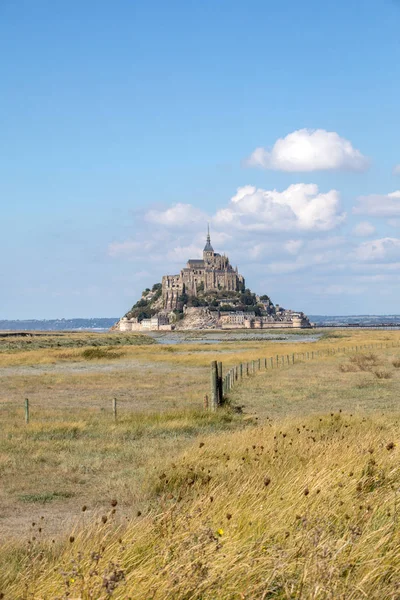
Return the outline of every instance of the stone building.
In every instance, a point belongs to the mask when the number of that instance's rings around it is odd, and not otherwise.
[[[244,277],[238,273],[238,268],[234,269],[231,265],[227,256],[215,253],[211,243],[209,229],[208,231],[206,243],[203,252],[203,259],[189,259],[186,266],[181,271],[179,275],[165,275],[162,279],[162,294],[164,309],[173,310],[177,308],[179,303],[179,298],[184,294],[191,296],[196,296],[200,290],[205,292],[223,290],[236,292],[244,289],[245,285]]]

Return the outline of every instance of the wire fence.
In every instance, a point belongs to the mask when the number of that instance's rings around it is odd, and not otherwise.
[[[281,355],[260,358],[249,362],[240,363],[232,367],[223,375],[224,368],[222,362],[214,361],[211,364],[211,391],[210,400],[207,394],[204,399],[204,407],[209,410],[214,411],[226,401],[231,390],[239,384],[246,378],[262,370],[266,371],[276,369],[292,366],[299,362],[317,359],[339,354],[346,354],[357,353],[362,351],[384,349],[399,347],[400,343],[396,342],[387,343],[386,342],[358,345],[348,347],[345,346],[337,348],[324,349]]]
[[[247,378],[256,374],[257,372],[287,368],[304,361],[315,360],[339,354],[343,355],[375,350],[400,347],[400,343],[396,342],[386,343],[381,343],[358,345],[347,347],[313,350],[288,354],[278,354],[253,360],[249,362],[241,362],[225,371],[222,362],[212,361],[211,366],[211,390],[210,397],[206,394],[204,398],[204,409],[214,411],[226,402],[231,391]],[[58,413],[67,413],[71,420],[87,414],[97,415],[101,414],[111,418],[115,423],[120,415],[130,412],[139,413],[137,399],[118,399],[114,397],[101,403],[77,404],[72,405],[63,403],[59,405],[50,405],[46,403],[36,402],[32,403],[29,398],[25,398],[20,402],[0,402],[0,411],[9,413],[24,420],[25,424],[30,424],[33,409],[36,418],[40,410],[45,411],[50,420]]]

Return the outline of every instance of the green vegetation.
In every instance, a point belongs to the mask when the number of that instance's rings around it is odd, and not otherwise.
[[[42,492],[44,493],[33,494],[35,493],[29,494],[22,494],[18,496],[19,500],[26,503],[36,503],[45,504],[54,500],[61,499],[65,499],[73,497],[75,495],[71,492]]]
[[[103,358],[111,359],[121,358],[124,354],[123,352],[115,352],[114,350],[115,346],[111,347],[105,348],[98,347],[88,348],[83,350],[82,354],[83,358],[90,360],[97,359],[105,359]]]
[[[156,343],[151,337],[140,334],[128,334],[116,332],[108,334],[88,333],[63,332],[51,333],[37,333],[36,332],[22,335],[9,333],[9,335],[0,337],[0,354],[3,353],[32,351],[42,349],[64,349],[81,348],[89,346],[97,347],[143,345],[148,345]]]
[[[157,283],[153,285],[152,289],[146,288],[142,293],[141,299],[134,304],[130,311],[127,312],[125,316],[129,318],[136,318],[140,321],[146,318],[149,318],[157,313],[162,307],[160,301],[162,294],[162,283]]]

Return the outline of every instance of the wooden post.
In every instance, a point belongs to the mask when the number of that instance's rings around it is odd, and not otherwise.
[[[218,405],[222,405],[223,403],[223,369],[222,362],[218,362],[217,365],[218,386]]]
[[[218,372],[217,361],[212,361],[211,364],[211,403],[210,407],[211,411],[215,411],[217,409],[218,401]]]
[[[262,369],[261,368],[261,359],[258,359],[258,370]]]
[[[246,374],[248,377],[249,373],[249,364],[250,363],[246,362]]]
[[[285,361],[284,356],[281,356],[281,366],[284,367]]]
[[[289,355],[287,355],[287,364],[289,367],[290,362]]]
[[[117,399],[115,398],[113,398],[112,403],[113,416],[115,421],[117,420]]]
[[[271,356],[270,361],[271,369],[275,368],[274,367],[274,362],[272,357]]]
[[[312,359],[314,359],[314,351],[312,351]]]
[[[29,422],[29,400],[27,397],[25,400],[25,423],[28,424]]]
[[[307,352],[307,361],[309,358],[309,352]]]
[[[204,405],[204,410],[206,410],[207,411],[209,407],[208,395],[206,395],[208,394],[204,395],[204,399],[203,403],[204,401],[203,407]]]
[[[255,362],[253,359],[252,364],[252,373],[254,376],[255,372]]]
[[[292,357],[292,364],[296,363],[295,362],[295,355],[293,352]]]
[[[240,363],[239,368],[239,376],[241,380],[243,377],[243,363]]]
[[[280,356],[276,355],[276,366],[279,367],[279,357]]]

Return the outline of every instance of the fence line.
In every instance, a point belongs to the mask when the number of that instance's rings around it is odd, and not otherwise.
[[[391,343],[380,343],[360,345],[349,347],[329,348],[323,350],[300,352],[272,357],[259,358],[248,362],[242,362],[232,367],[223,376],[223,366],[222,362],[212,361],[211,366],[211,390],[210,399],[207,394],[204,397],[204,409],[214,411],[226,401],[230,391],[246,378],[262,370],[266,371],[276,369],[293,366],[298,362],[317,359],[342,353],[344,354],[366,350],[400,347],[400,343],[393,342]],[[25,398],[24,405],[24,419],[27,426],[30,421],[30,402],[28,398]],[[114,421],[117,421],[118,409],[118,402],[117,398],[113,398],[111,402],[112,413]],[[1,402],[0,404],[9,407],[11,403],[5,402]],[[52,410],[57,410],[63,407],[52,407]],[[121,406],[128,403],[123,400]]]
[[[211,362],[211,369],[215,376],[212,375],[211,386],[211,403],[207,404],[207,408],[212,411],[216,410],[218,406],[223,404],[231,390],[246,377],[254,374],[262,369],[261,365],[263,365],[264,371],[271,370],[275,368],[283,368],[286,366],[294,365],[298,360],[299,362],[335,355],[341,353],[353,352],[357,353],[362,350],[382,348],[398,347],[400,344],[396,342],[386,343],[380,343],[358,345],[350,347],[329,348],[324,350],[311,351],[295,353],[291,355],[276,355],[276,357],[262,358],[239,364],[230,368],[223,378],[222,370],[222,363],[218,363],[221,367],[218,373],[215,366],[217,361]]]

